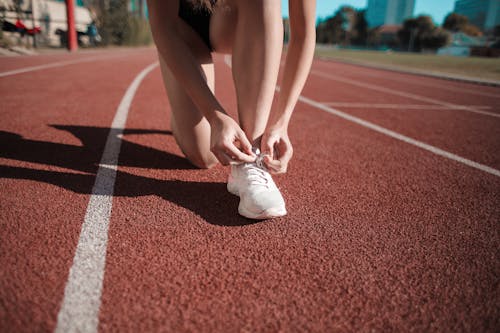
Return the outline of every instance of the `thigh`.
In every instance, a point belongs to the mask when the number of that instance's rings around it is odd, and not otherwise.
[[[215,7],[210,22],[210,42],[215,52],[227,54],[232,54],[233,41],[234,41],[237,22],[238,18],[237,9],[237,3],[233,0],[225,0],[223,1],[219,1]]]
[[[186,157],[195,165],[202,168],[207,168],[213,165],[217,161],[210,150],[210,127],[208,122],[194,104],[191,99],[162,60],[160,59],[162,73],[167,93],[171,108],[171,129],[178,144]],[[203,64],[202,66],[207,78],[207,82],[212,90],[214,87],[214,71],[213,64]]]
[[[159,53],[161,71],[171,108],[171,128],[175,138],[179,146],[187,158],[195,165],[202,168],[206,168],[215,164],[217,160],[210,151],[210,127],[208,122],[194,104],[184,89],[175,77]],[[180,29],[180,33],[190,47],[204,75],[208,85],[213,93],[215,88],[214,67],[210,52],[199,36],[186,24],[182,21]]]

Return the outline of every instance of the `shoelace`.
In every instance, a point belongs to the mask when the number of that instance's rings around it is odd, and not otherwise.
[[[247,163],[242,167],[247,170],[249,185],[258,185],[262,186],[269,187],[269,174],[266,170],[263,160],[265,155],[258,154],[255,163]]]

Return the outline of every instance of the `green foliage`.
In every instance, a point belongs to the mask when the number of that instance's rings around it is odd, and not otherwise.
[[[128,22],[128,18],[127,1],[123,0],[110,0],[108,9],[102,12],[101,25],[99,28],[104,45],[124,45],[124,36],[128,33],[127,30],[129,29]]]
[[[499,38],[500,38],[500,25],[496,25],[493,30],[493,33],[494,37]]]
[[[342,32],[341,26],[341,22],[338,18],[334,17],[330,17],[330,18],[318,24],[316,33],[317,37],[317,42],[325,44],[336,44],[341,40]]]
[[[482,32],[479,28],[471,24],[466,16],[455,13],[449,13],[445,18],[443,24],[443,28],[452,32],[462,32],[470,36],[481,36]]]
[[[368,34],[368,23],[365,17],[366,11],[364,10],[359,10],[361,11],[356,11],[355,16],[354,30],[351,36],[351,38],[352,44],[357,45],[365,45],[367,44]]]
[[[402,29],[398,31],[398,36],[402,46],[411,51],[420,51],[424,49],[430,49],[434,50],[446,45],[449,41],[450,37],[449,33],[442,29],[435,26],[430,16],[422,15],[416,18],[411,18],[404,21]]]
[[[129,29],[127,29],[123,39],[124,44],[132,46],[141,45],[149,45],[153,42],[152,35],[150,29],[149,23],[145,20],[139,17],[129,17],[128,21],[128,25]]]
[[[450,37],[451,37],[449,33],[443,29],[439,28],[436,28],[431,31],[421,35],[420,40],[421,48],[426,49],[435,50],[442,47],[446,45],[450,42]]]
[[[98,27],[102,40],[102,45],[127,45],[131,46],[142,45],[148,45],[152,43],[152,38],[148,22],[143,18],[131,15],[128,11],[128,1],[124,0],[110,0],[107,8],[101,11],[100,17],[98,17]]]
[[[329,44],[338,44],[342,43],[360,45],[364,45],[366,42],[368,31],[367,24],[364,11],[357,11],[353,8],[349,6],[343,6],[332,16],[323,21],[318,24],[316,34],[318,43]]]
[[[467,17],[466,16],[455,13],[449,13],[445,18],[443,24],[443,28],[447,30],[449,30],[455,32],[461,31],[469,22]]]

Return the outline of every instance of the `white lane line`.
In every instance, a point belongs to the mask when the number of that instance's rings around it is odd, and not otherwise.
[[[119,105],[112,123],[97,173],[95,182],[86,212],[72,266],[70,270],[61,307],[58,316],[55,332],[97,332],[106,254],[109,222],[111,214],[113,194],[121,142],[121,136],[125,127],[131,103],[136,92],[145,76],[159,64],[153,63],[140,72],[128,88]]]
[[[50,63],[48,64],[27,67],[19,69],[3,72],[0,73],[0,78],[20,74],[52,68],[61,67],[81,63],[88,62],[96,60],[106,60],[111,58],[115,58],[124,57],[124,54],[116,54],[118,55],[104,56],[96,56],[90,57],[83,59],[70,60]]]
[[[470,112],[494,117],[500,118],[500,113],[496,113],[485,111],[479,110],[465,106],[457,105],[426,97],[410,93],[400,91],[384,87],[366,83],[331,74],[327,74],[316,70],[312,70],[311,73],[312,74],[329,79],[353,85],[369,89],[403,97],[439,105],[444,106],[458,110]]]
[[[301,95],[299,98],[300,101],[314,107],[352,122],[380,133],[421,148],[435,154],[452,160],[491,174],[500,177],[500,170],[495,169],[462,157],[422,142],[403,135],[380,126],[357,117],[355,117],[341,111],[332,108]],[[231,68],[231,56],[225,56],[223,61]],[[278,85],[275,90],[279,93],[280,87]]]
[[[428,82],[423,82],[420,80],[411,80],[411,77],[406,77],[406,78],[398,76],[398,77],[391,75],[381,77],[380,71],[383,71],[383,69],[378,70],[373,68],[371,70],[375,71],[379,71],[378,73],[372,72],[369,73],[365,71],[366,67],[363,70],[362,75],[358,72],[350,70],[346,70],[347,73],[353,75],[369,76],[392,81],[401,82],[408,84],[418,85],[428,87],[433,87],[454,92],[461,92],[467,94],[476,95],[495,98],[500,98],[500,94],[491,93],[480,91],[476,89],[472,90],[468,89],[465,89],[453,86],[447,86],[445,82],[441,84]],[[410,76],[413,74],[393,73],[394,74]],[[330,64],[333,62],[322,62],[319,64]],[[437,78],[431,78],[435,80],[439,78]]]
[[[424,104],[395,104],[373,103],[337,102],[322,102],[322,104],[335,107],[354,108],[362,108],[375,109],[373,108],[382,109],[398,109],[402,110],[407,109],[414,109],[423,110],[427,109],[438,110],[453,110],[455,109],[447,106]],[[491,106],[475,105],[469,105],[465,106],[460,104],[460,107],[470,107],[480,109],[491,109]]]
[[[224,55],[224,61],[229,68],[232,68],[232,59],[231,55]]]
[[[495,169],[487,166],[462,157],[441,149],[398,133],[362,119],[332,108],[308,98],[300,95],[299,100],[307,104],[352,122],[380,133],[415,146],[428,151],[432,153],[449,159],[491,174],[500,177],[500,170]],[[279,92],[279,87],[276,88]]]

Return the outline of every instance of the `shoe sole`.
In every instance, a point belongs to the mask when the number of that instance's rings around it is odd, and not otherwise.
[[[231,184],[231,182],[228,182],[227,184],[227,188],[228,192],[229,192],[234,195],[239,196],[239,192],[235,186],[234,188]]]
[[[244,217],[251,219],[259,219],[259,220],[275,218],[285,216],[287,213],[286,209],[278,208],[270,208],[261,212],[257,213],[250,211],[240,204],[238,208],[238,213]],[[231,182],[228,182],[227,187],[228,192],[239,197],[239,192],[236,187],[231,186]]]
[[[252,219],[259,219],[259,220],[275,218],[285,216],[287,213],[286,209],[276,208],[270,208],[259,213],[255,213],[250,211],[246,209],[241,205],[239,205],[238,210],[239,214],[247,218]]]

